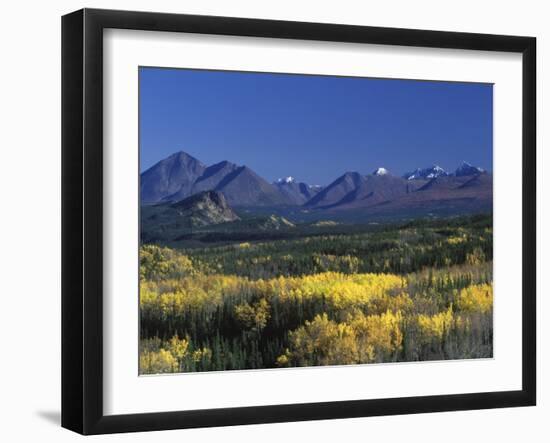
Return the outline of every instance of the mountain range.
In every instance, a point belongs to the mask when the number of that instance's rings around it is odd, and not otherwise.
[[[436,165],[425,168],[419,168],[402,176],[392,175],[387,169],[380,167],[370,174],[364,175],[354,171],[346,172],[325,186],[311,185],[298,181],[292,177],[285,177],[270,183],[248,167],[225,161],[208,166],[184,152],[177,152],[149,168],[141,174],[140,187],[142,205],[160,204],[173,205],[194,195],[208,191],[212,191],[223,196],[223,202],[231,208],[248,207],[295,207],[303,211],[329,211],[366,210],[371,214],[387,214],[437,210],[442,208],[451,213],[491,212],[492,208],[492,175],[480,168],[464,162],[453,172],[448,172]]]
[[[179,201],[197,193],[208,190],[213,190],[223,193],[228,203],[232,206],[270,206],[290,204],[296,204],[274,186],[269,183],[246,166],[239,166],[228,161],[223,161],[214,165],[208,166],[184,152],[178,152],[159,162],[141,174],[140,193],[142,203],[172,202]]]
[[[289,176],[290,177],[281,178],[275,181],[273,184],[281,194],[283,194],[290,203],[296,205],[302,205],[307,202],[322,190],[322,186],[316,185],[309,185],[303,182],[297,182],[294,178]]]

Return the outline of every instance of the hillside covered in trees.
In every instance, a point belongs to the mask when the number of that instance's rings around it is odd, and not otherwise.
[[[270,239],[246,238],[246,232],[224,238],[223,242],[210,241],[197,246],[196,242],[179,241],[177,248],[158,243],[143,244],[140,250],[140,374],[354,364],[493,357],[492,220],[490,215],[477,216],[374,226],[356,226],[348,230],[332,223],[292,227],[291,235]]]

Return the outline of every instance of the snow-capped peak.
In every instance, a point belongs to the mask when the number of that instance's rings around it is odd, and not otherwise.
[[[382,167],[378,167],[373,173],[373,175],[382,176],[380,175],[385,175],[389,174],[389,171],[386,169]]]
[[[474,166],[469,163],[465,161],[463,161],[461,165],[456,169],[455,174],[457,176],[463,176],[481,174],[485,172],[485,170],[479,167]]]
[[[437,165],[432,166],[427,168],[422,169],[418,168],[415,171],[407,173],[403,176],[408,180],[423,179],[430,179],[448,175],[444,169]]]
[[[286,177],[280,178],[276,180],[276,183],[279,184],[289,184],[295,182],[295,180],[292,176],[288,176]]]
[[[445,174],[445,173],[444,169],[437,165],[434,165],[431,169],[431,170],[426,176],[426,178],[435,178],[441,175]]]

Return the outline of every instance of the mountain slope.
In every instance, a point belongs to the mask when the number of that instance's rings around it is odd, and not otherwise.
[[[444,192],[447,192],[458,188],[467,181],[468,181],[469,177],[442,176],[438,176],[440,177],[433,178],[424,184],[418,189],[421,191]]]
[[[417,190],[397,198],[369,207],[369,215],[384,215],[388,214],[414,216],[432,213],[452,215],[492,211],[493,193],[492,175],[488,174],[456,177],[448,176],[442,176],[435,178]]]
[[[277,180],[273,184],[286,199],[292,204],[297,205],[301,205],[305,203],[318,193],[319,193],[322,187],[315,186],[311,186],[303,182],[298,182],[291,177],[286,177],[286,178]]]
[[[182,151],[174,154],[157,163],[142,173],[140,177],[140,197],[142,202],[147,203],[154,203],[159,201],[168,195],[179,192],[183,198],[189,196],[191,187],[198,177],[204,173],[206,166],[197,159]]]
[[[454,174],[454,175],[458,177],[463,176],[468,176],[480,174],[485,173],[485,170],[481,168],[474,166],[469,163],[465,161],[463,161],[463,163],[456,170]]]
[[[223,194],[215,191],[206,191],[197,194],[175,203],[162,203],[157,205],[141,206],[141,236],[143,241],[172,240],[178,236],[193,229],[213,225],[241,220],[228,204]]]
[[[353,192],[356,191],[365,180],[363,176],[357,172],[347,172],[334,181],[319,192],[303,205],[308,208],[327,208],[336,205],[353,197]]]
[[[249,168],[225,161],[212,165],[208,167],[193,157],[183,152],[179,152],[159,162],[141,174],[140,179],[140,192],[142,204],[151,204],[163,202],[177,202],[195,194],[206,191],[213,190],[223,193],[229,203],[233,206],[249,206],[292,205],[301,204],[312,196],[316,190],[302,183],[297,184],[298,188],[289,192],[283,192],[276,186],[269,183]]]
[[[287,176],[271,184],[246,166],[240,166],[225,160],[208,167],[195,158],[183,152],[179,152],[159,162],[141,174],[140,190],[143,207],[153,204],[157,206],[150,214],[161,220],[170,213],[181,229],[185,224],[180,217],[184,215],[192,219],[187,225],[195,228],[203,223],[223,223],[231,220],[207,216],[204,220],[189,208],[178,210],[178,202],[189,204],[188,198],[197,195],[203,198],[206,191],[214,191],[224,199],[220,203],[244,210],[250,215],[281,213],[309,214],[325,211],[352,211],[365,214],[418,213],[429,211],[452,213],[488,211],[492,208],[492,175],[480,168],[464,162],[452,173],[448,173],[438,166],[418,169],[401,177],[392,175],[386,168],[379,167],[372,174],[365,176],[357,172],[347,172],[325,187],[311,186]],[[215,194],[209,195],[209,201],[216,202]]]
[[[228,204],[223,194],[215,191],[204,191],[187,198],[181,201],[171,204],[170,208],[174,210],[180,217],[185,217],[193,227],[204,226],[238,220],[239,218],[235,212],[231,208]]]
[[[225,176],[218,184],[215,189],[216,190],[223,193],[231,206],[255,206],[280,205],[291,204],[291,202],[272,185],[262,178],[249,168],[245,166],[241,166]]]
[[[238,169],[238,166],[228,161],[223,161],[221,162],[207,167],[199,177],[187,188],[182,188],[175,193],[167,196],[163,198],[163,201],[170,201],[175,202],[194,194],[205,191],[216,189],[222,180],[228,175]]]
[[[424,169],[416,178],[392,176],[386,169],[379,168],[370,175],[362,176],[357,173],[347,173],[337,179],[304,205],[305,208],[324,212],[328,211],[332,213],[349,211],[350,217],[362,210],[363,217],[382,216],[394,216],[399,217],[422,216],[430,213],[452,215],[464,213],[487,212],[492,211],[492,176],[476,167],[469,169],[470,175],[447,174],[442,170]],[[424,178],[431,176],[431,179]]]
[[[353,193],[348,194],[347,198],[339,203],[337,207],[340,209],[361,208],[365,208],[399,198],[417,190],[423,183],[418,181],[412,183],[402,178],[386,174],[377,174],[364,177],[364,179]]]
[[[331,208],[346,209],[367,207],[400,197],[416,190],[425,182],[421,181],[409,181],[405,179],[391,175],[385,168],[379,168],[372,174],[367,176],[363,176],[356,172],[347,173],[340,177],[320,192],[304,205],[308,208],[322,208],[327,209]]]
[[[443,176],[449,175],[444,169],[437,165],[433,165],[426,168],[418,168],[412,172],[408,172],[403,175],[403,178],[410,180],[427,179],[431,179]]]

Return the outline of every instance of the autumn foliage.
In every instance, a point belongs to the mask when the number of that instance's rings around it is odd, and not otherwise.
[[[248,242],[192,249],[173,249],[156,245],[143,245],[140,250],[140,374],[260,368],[357,364],[446,359],[491,357],[493,301],[492,272],[492,230],[489,222],[448,226],[407,226],[370,233],[315,236],[296,239],[254,243]]]

